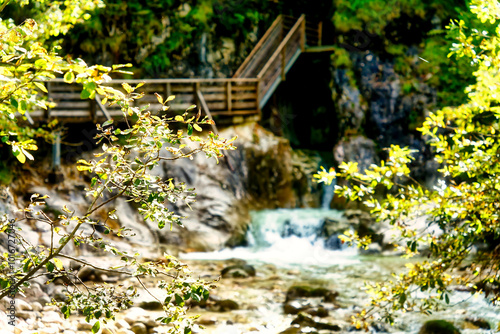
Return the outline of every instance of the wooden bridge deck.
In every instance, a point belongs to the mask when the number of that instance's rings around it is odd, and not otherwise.
[[[321,26],[307,24],[303,14],[299,19],[280,15],[274,22],[236,72],[232,78],[205,79],[193,78],[171,79],[154,79],[114,80],[108,84],[121,90],[121,83],[137,84],[141,82],[146,84],[139,90],[145,93],[144,97],[136,102],[140,106],[149,104],[152,111],[162,109],[154,94],[155,92],[165,96],[175,95],[175,99],[169,103],[170,110],[177,111],[183,111],[193,104],[199,106],[208,115],[221,118],[229,116],[234,117],[232,121],[253,115],[259,117],[262,109],[301,53],[305,51],[306,37],[310,45],[316,46],[321,44]],[[56,103],[55,107],[48,110],[31,111],[27,117],[30,122],[55,119],[65,122],[99,121],[105,119],[122,117],[122,111],[117,107],[103,106],[98,98],[94,100],[80,100],[81,87],[76,84],[68,85],[61,79],[56,79],[46,82],[48,93],[48,99]]]

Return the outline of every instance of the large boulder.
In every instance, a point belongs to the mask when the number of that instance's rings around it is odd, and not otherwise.
[[[424,323],[424,324],[419,331],[419,334],[460,334],[460,331],[451,323],[445,320],[431,320]]]

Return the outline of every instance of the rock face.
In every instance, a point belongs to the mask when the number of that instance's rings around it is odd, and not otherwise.
[[[348,69],[338,68],[333,70],[332,92],[339,121],[339,132],[342,138],[333,151],[337,162],[348,161],[358,161],[361,172],[371,163],[378,161],[378,154],[374,153],[375,141],[380,149],[388,147],[392,144],[410,147],[417,150],[413,164],[414,176],[432,185],[434,178],[435,165],[431,163],[431,151],[415,128],[420,121],[436,104],[436,91],[423,81],[409,86],[404,81],[404,76],[395,71],[395,64],[387,58],[383,60],[377,55],[370,51],[352,51],[350,55],[352,73],[359,78],[356,84],[350,79]],[[417,66],[419,60],[416,53],[407,54],[411,66]]]
[[[333,154],[337,164],[341,164],[343,162],[357,162],[359,171],[362,172],[366,170],[370,165],[378,163],[379,159],[375,149],[376,145],[374,141],[362,136],[357,136],[342,140],[334,147]]]
[[[226,153],[226,157],[217,165],[213,159],[208,160],[202,155],[195,156],[193,161],[183,159],[161,165],[155,172],[165,178],[173,178],[194,188],[197,193],[197,202],[192,205],[193,211],[179,203],[172,207],[188,218],[183,220],[185,227],[184,231],[168,232],[160,232],[160,242],[180,244],[186,242],[188,249],[200,251],[213,250],[228,246],[244,245],[247,226],[250,221],[249,210],[281,207],[288,208],[299,206],[304,192],[311,192],[315,190],[305,187],[297,190],[296,183],[301,181],[303,174],[292,159],[292,152],[289,142],[282,138],[276,137],[256,124],[229,127],[221,131],[221,135],[226,138],[238,136],[236,143],[237,150]]]
[[[170,232],[168,227],[160,231],[154,223],[144,222],[131,203],[120,198],[112,207],[116,208],[117,220],[110,222],[117,228],[125,226],[131,229],[133,235],[125,236],[126,240],[120,239],[112,240],[116,245],[127,250],[132,250],[130,243],[142,246],[149,246],[163,244],[182,246],[187,250],[204,251],[220,249],[226,246],[244,245],[247,228],[250,221],[249,210],[254,209],[292,208],[299,206],[313,206],[319,202],[319,186],[310,182],[310,172],[318,168],[316,159],[308,159],[302,154],[293,154],[288,140],[275,136],[255,123],[249,123],[244,125],[234,126],[221,130],[221,137],[228,138],[238,136],[236,142],[237,150],[226,153],[226,158],[220,160],[218,165],[214,159],[208,159],[201,154],[195,155],[193,161],[186,159],[164,162],[151,172],[165,179],[172,178],[177,182],[184,182],[197,193],[197,202],[192,204],[193,211],[182,203],[167,203],[174,212],[186,217],[183,221],[185,228],[175,228]],[[63,181],[54,186],[44,179],[43,170],[31,171],[32,175],[24,177],[11,190],[0,197],[0,215],[6,213],[10,217],[16,217],[15,210],[27,206],[32,193],[49,194],[46,209],[54,219],[61,214],[64,205],[77,214],[83,214],[90,203],[88,198],[84,198],[84,189],[90,180],[82,173],[76,172],[73,166],[62,166]],[[50,244],[50,231],[45,224],[33,222],[19,222],[19,226],[23,228],[23,237],[33,244]],[[91,226],[83,225],[81,229],[88,235],[92,233],[104,237],[104,229],[97,225],[95,232]],[[69,242],[67,253],[79,252],[79,255],[94,251],[92,247],[80,247],[77,251]],[[104,207],[99,213],[105,220],[106,212]],[[90,151],[83,155],[88,159],[93,158]],[[62,231],[73,228],[71,224],[66,227],[60,227]]]

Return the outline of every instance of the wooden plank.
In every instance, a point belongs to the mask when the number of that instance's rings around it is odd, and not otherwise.
[[[253,100],[255,101],[243,102],[236,101],[232,103],[232,110],[243,109],[256,108],[257,106],[257,100]],[[217,110],[227,110],[225,102],[206,102],[207,105],[209,109],[214,111]]]
[[[74,100],[81,100],[79,92],[74,92],[72,91],[68,92],[64,92],[54,93],[52,90],[49,95],[49,97],[55,100],[57,99]]]
[[[91,119],[91,117],[90,113],[88,109],[84,110],[52,110],[51,113],[51,118],[68,117],[85,117],[89,119]]]
[[[71,109],[86,108],[90,108],[90,102],[88,102],[92,100],[83,101],[81,99],[80,101],[60,102],[55,102],[57,103],[56,107],[52,108],[53,110],[64,109]]]
[[[243,70],[244,69],[245,69],[248,63],[255,55],[260,49],[265,40],[268,39],[269,36],[273,31],[282,21],[282,17],[280,14],[275,20],[270,27],[262,37],[257,44],[252,50],[248,56],[247,56],[242,64],[237,70],[233,76],[233,78],[238,78]]]
[[[242,115],[251,115],[258,114],[258,113],[257,109],[252,109],[248,110],[242,110],[222,111],[211,111],[211,114],[214,116],[223,116]]]
[[[232,91],[234,92],[243,91],[256,91],[256,85],[250,86],[236,86],[233,83],[232,87]]]
[[[239,100],[247,100],[252,99],[257,100],[257,92],[245,93],[247,92],[241,93],[241,92],[232,95],[232,101]]]

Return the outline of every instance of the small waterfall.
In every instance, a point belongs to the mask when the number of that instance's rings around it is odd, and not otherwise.
[[[324,209],[330,209],[330,204],[333,199],[334,195],[334,192],[336,184],[336,179],[333,179],[332,183],[328,185],[324,183],[323,184],[323,195],[321,201],[321,208]]]
[[[339,241],[338,236],[341,232],[332,234],[328,237],[325,233],[326,224],[337,226],[340,230],[347,226],[342,216],[342,212],[337,210],[317,209],[277,209],[251,212],[252,221],[247,236],[249,246],[223,250],[218,252],[204,253],[191,253],[181,255],[185,259],[221,259],[238,258],[282,265],[288,265],[295,264],[320,266],[358,262],[354,257],[358,254],[356,248],[348,248]]]

